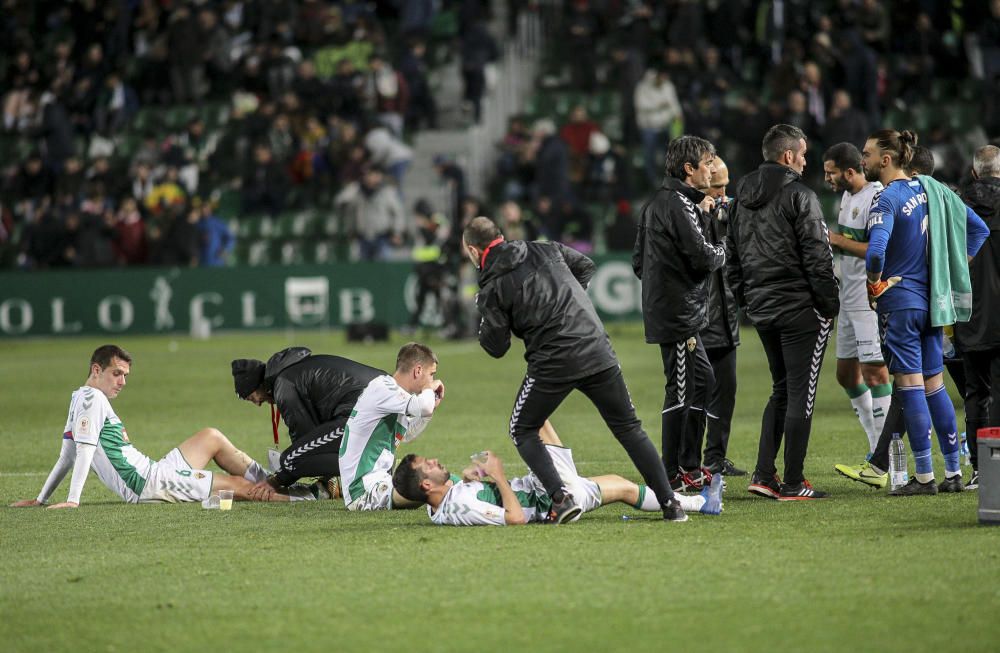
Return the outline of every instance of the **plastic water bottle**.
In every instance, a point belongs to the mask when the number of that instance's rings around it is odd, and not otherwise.
[[[890,489],[894,490],[907,484],[908,480],[907,463],[907,457],[905,445],[899,433],[894,433],[892,439],[889,450],[890,470]]]
[[[971,455],[966,432],[961,432],[960,437],[960,454],[962,458],[962,464],[966,466],[971,466]]]

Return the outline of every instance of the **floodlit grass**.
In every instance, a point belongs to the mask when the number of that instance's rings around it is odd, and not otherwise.
[[[672,524],[619,505],[608,506],[566,527],[433,528],[423,511],[349,514],[339,502],[286,505],[239,504],[229,513],[203,511],[198,505],[124,506],[91,475],[79,511],[0,508],[0,651],[536,651],[659,651],[695,648],[722,651],[996,651],[1000,645],[1000,530],[977,526],[975,493],[895,500],[835,475],[834,462],[859,463],[866,442],[844,393],[835,384],[831,344],[818,400],[806,473],[816,486],[833,494],[829,501],[780,504],[746,494],[746,479],[730,479],[723,516]],[[216,336],[207,342],[157,337],[120,339],[135,357],[129,384],[114,404],[135,444],[155,459],[202,426],[216,426],[260,461],[271,438],[268,411],[234,399],[229,366],[232,357],[264,357],[292,343],[343,355],[386,369],[402,341],[372,346],[347,345],[340,333],[282,333]],[[89,353],[107,339],[3,341],[0,359],[0,503],[35,496],[57,455],[70,393],[85,380]],[[509,409],[525,368],[518,349],[496,362],[472,344],[433,341],[448,394],[427,432],[402,450],[435,455],[457,470],[474,451],[493,447],[517,475],[526,471],[505,433]],[[585,398],[572,395],[552,419],[585,474],[619,473],[638,481],[638,475]],[[760,415],[770,389],[765,360],[755,334],[747,330],[740,352],[738,400],[729,456],[741,466],[753,467]],[[639,327],[612,326],[612,337],[641,418],[658,445],[663,380],[657,347],[644,345]],[[53,499],[65,498],[68,478]]]

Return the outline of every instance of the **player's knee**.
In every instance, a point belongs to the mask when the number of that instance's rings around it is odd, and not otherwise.
[[[212,427],[207,427],[198,431],[195,436],[204,441],[212,441],[218,443],[228,442],[228,440],[222,432],[216,428]]]

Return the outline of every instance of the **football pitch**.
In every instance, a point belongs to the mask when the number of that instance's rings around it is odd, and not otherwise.
[[[833,464],[861,462],[866,442],[846,396],[835,382],[832,341],[824,365],[806,468],[806,477],[833,497],[823,501],[778,503],[747,494],[747,478],[730,478],[722,517],[695,515],[682,525],[615,503],[562,527],[452,528],[431,526],[425,511],[347,513],[341,501],[236,505],[230,513],[203,510],[199,505],[124,505],[91,474],[78,510],[12,509],[7,504],[36,495],[57,456],[70,393],[85,382],[90,352],[109,338],[5,341],[0,348],[0,651],[680,651],[996,651],[1000,646],[1000,529],[977,526],[977,493],[896,499],[836,475]],[[272,438],[268,411],[235,398],[229,367],[231,358],[262,358],[293,343],[391,370],[401,338],[375,345],[348,345],[340,332],[277,332],[252,335],[220,334],[205,342],[162,336],[119,339],[135,358],[127,386],[113,404],[136,447],[155,459],[203,426],[216,426],[261,463]],[[474,452],[491,447],[507,462],[508,477],[527,471],[506,434],[509,412],[525,368],[519,343],[501,360],[490,359],[475,343],[431,340],[447,395],[425,433],[398,453],[426,453],[458,472]],[[552,419],[583,475],[618,474],[641,480],[586,398],[572,394]],[[755,334],[745,329],[739,355],[739,388],[729,455],[740,467],[753,468],[761,412],[771,388],[763,353]],[[659,353],[634,325],[611,325],[610,332],[641,419],[659,449],[663,380]],[[69,477],[52,498],[65,500]],[[943,462],[935,455],[936,475],[943,478]]]

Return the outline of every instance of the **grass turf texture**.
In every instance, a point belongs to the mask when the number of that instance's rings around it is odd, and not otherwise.
[[[866,442],[844,392],[834,383],[832,344],[820,386],[806,475],[833,498],[820,502],[780,503],[748,495],[746,479],[730,479],[723,516],[673,524],[620,505],[608,506],[564,527],[432,528],[424,511],[348,514],[340,501],[290,505],[237,504],[231,512],[203,511],[199,505],[123,505],[91,475],[77,511],[0,508],[0,639],[3,651],[359,650],[657,650],[712,646],[719,650],[834,650],[995,651],[1000,633],[995,613],[1000,604],[1000,529],[976,526],[977,493],[894,499],[836,475],[833,464],[860,462]],[[136,357],[128,385],[114,404],[136,446],[156,459],[202,426],[214,425],[261,462],[271,437],[267,410],[235,399],[228,367],[232,357],[266,357],[291,343],[340,354],[386,369],[402,341],[370,346],[346,345],[341,333],[218,335],[209,341],[148,337],[119,340]],[[89,352],[107,339],[5,341],[0,356],[0,499],[4,505],[35,496],[57,455],[70,392],[85,381]],[[474,451],[492,447],[506,460],[509,476],[526,472],[506,434],[509,410],[525,369],[518,344],[502,361],[491,360],[475,343],[430,342],[439,354],[448,395],[424,436],[400,449],[439,457],[457,471]],[[638,475],[585,398],[573,394],[552,418],[585,475],[617,473],[639,481]],[[770,391],[766,363],[756,335],[747,330],[739,355],[739,389],[729,457],[752,469],[762,408]],[[641,329],[627,324],[610,329],[632,394],[648,432],[659,445],[663,378],[658,350],[642,341]],[[65,499],[68,476],[52,501]]]

